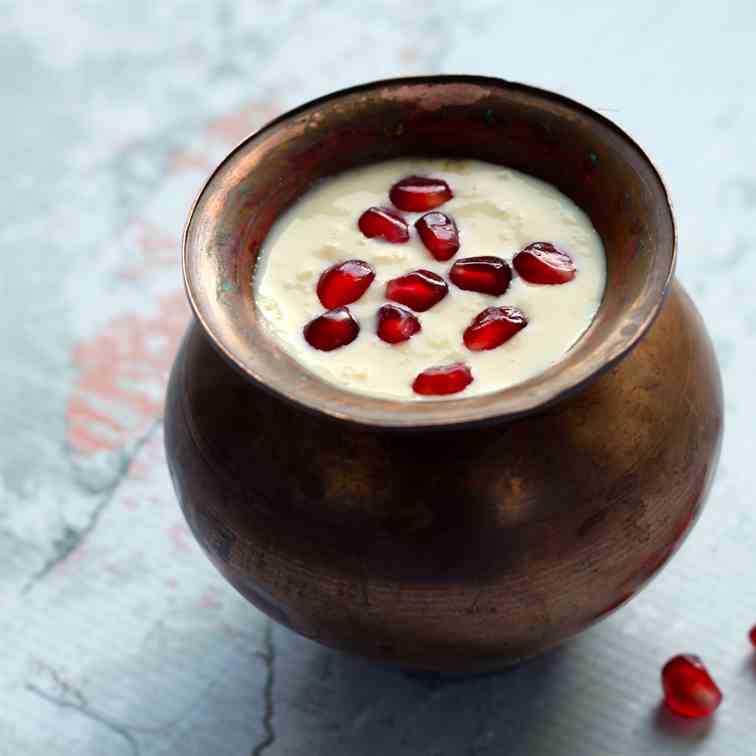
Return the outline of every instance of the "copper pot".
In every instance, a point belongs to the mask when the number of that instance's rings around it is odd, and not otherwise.
[[[191,529],[217,568],[250,602],[291,629],[327,645],[416,668],[451,671],[484,670],[534,655],[583,629],[632,597],[671,556],[699,513],[716,465],[722,430],[722,397],[718,366],[701,319],[681,286],[671,282],[675,256],[675,227],[665,186],[647,156],[628,136],[601,115],[560,96],[529,87],[481,77],[443,76],[377,82],[329,95],[286,114],[245,140],[213,173],[193,206],[184,237],[184,275],[195,317],[174,367],[166,401],[166,446],[175,487]],[[318,179],[352,166],[404,155],[472,157],[516,167],[556,185],[589,214],[609,254],[607,292],[592,327],[557,365],[527,382],[490,395],[448,401],[405,403],[350,394],[309,374],[268,337],[255,307],[251,277],[261,242],[278,215]]]

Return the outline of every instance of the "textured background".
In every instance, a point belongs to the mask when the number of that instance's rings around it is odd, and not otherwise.
[[[756,618],[753,489],[756,317],[756,100],[753,96],[755,5],[749,0],[701,4],[641,0],[631,3],[383,2],[167,2],[28,2],[0,0],[0,155],[2,159],[0,247],[0,558],[0,753],[15,756],[177,754],[184,756],[501,755],[740,754],[756,752],[756,665],[744,635]],[[653,585],[626,608],[564,648],[505,674],[462,681],[407,677],[318,647],[270,624],[220,580],[188,535],[171,489],[162,451],[161,410],[166,374],[188,317],[178,271],[177,239],[187,207],[208,170],[247,132],[284,109],[342,86],[387,76],[435,72],[488,73],[560,90],[608,114],[646,146],[666,176],[677,207],[681,239],[679,275],[700,307],[715,339],[727,395],[727,429],[721,466],[708,508],[683,549]],[[726,693],[714,722],[685,727],[659,710],[658,667],[674,652],[700,652]]]

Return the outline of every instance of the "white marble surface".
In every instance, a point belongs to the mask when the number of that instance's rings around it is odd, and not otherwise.
[[[0,0],[0,151],[3,169],[0,247],[5,270],[0,279],[0,665],[0,755],[283,756],[514,754],[524,756],[682,754],[750,756],[756,749],[756,665],[745,635],[756,619],[756,514],[753,505],[756,315],[756,99],[753,95],[755,5],[748,1],[716,3],[508,3],[486,0],[461,3],[361,2],[83,2],[28,3]],[[186,208],[207,169],[250,129],[292,105],[342,86],[387,76],[433,72],[486,73],[554,88],[599,109],[632,133],[653,155],[668,181],[677,208],[681,239],[679,275],[700,307],[714,337],[724,376],[728,421],[721,465],[708,508],[686,544],[659,578],[627,607],[559,651],[505,674],[462,681],[410,677],[323,649],[269,624],[219,579],[186,532],[164,466],[160,418],[165,377],[188,316],[180,286],[175,245]],[[685,728],[659,711],[658,670],[667,657],[682,650],[702,654],[725,692],[725,702],[712,722]]]

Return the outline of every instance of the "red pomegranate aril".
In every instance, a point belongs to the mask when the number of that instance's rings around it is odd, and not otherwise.
[[[418,374],[413,383],[412,387],[415,393],[422,395],[447,395],[460,392],[474,380],[470,368],[462,363],[455,363],[450,365],[429,368]]]
[[[377,312],[377,335],[385,342],[392,344],[400,343],[408,340],[415,334],[422,330],[420,321],[412,312],[401,306],[390,304],[385,304]]]
[[[392,203],[401,210],[409,212],[424,212],[435,208],[453,198],[453,194],[447,182],[442,179],[414,176],[410,176],[402,179],[393,185],[390,190],[389,196]]]
[[[566,283],[574,279],[576,272],[576,267],[570,255],[548,242],[534,242],[523,249],[513,258],[513,265],[518,274],[527,282],[536,284],[557,285]]]
[[[463,339],[465,346],[472,351],[490,350],[502,345],[527,326],[528,322],[526,315],[519,308],[508,306],[488,307],[475,317],[470,325],[464,332]]]
[[[314,348],[323,351],[331,351],[347,345],[357,338],[360,328],[358,324],[347,307],[340,307],[331,310],[312,320],[305,326],[303,331],[306,341]]]
[[[409,229],[407,223],[401,215],[392,209],[379,207],[371,207],[362,214],[357,222],[360,230],[366,237],[371,238],[379,237],[390,243],[406,243],[409,239]]]
[[[752,627],[749,633],[749,638],[752,645],[756,648],[756,625]]]
[[[415,227],[424,245],[436,260],[443,261],[449,260],[460,248],[458,229],[453,219],[449,216],[440,212],[431,212],[424,215],[415,222]]]
[[[684,717],[695,718],[708,716],[714,712],[724,697],[698,656],[686,654],[673,657],[663,667],[661,675],[666,705],[675,713]]]
[[[330,267],[322,273],[317,285],[317,294],[324,307],[331,309],[352,303],[358,300],[370,286],[375,276],[373,268],[366,262],[359,260],[349,260]]]
[[[493,256],[482,256],[461,259],[454,263],[449,274],[450,280],[458,287],[464,290],[498,296],[506,292],[511,281],[512,273],[508,264],[500,258]]]
[[[448,286],[442,277],[428,270],[420,269],[389,281],[386,286],[386,298],[404,305],[418,312],[426,311],[443,299],[448,294]]]

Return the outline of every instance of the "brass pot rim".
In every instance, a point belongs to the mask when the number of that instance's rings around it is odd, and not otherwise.
[[[625,131],[604,115],[569,97],[538,87],[493,77],[459,74],[445,74],[377,80],[341,89],[309,101],[278,116],[241,140],[212,170],[191,204],[183,230],[181,244],[182,271],[186,294],[193,313],[212,344],[228,362],[250,380],[279,397],[308,411],[353,424],[391,430],[423,430],[455,428],[511,421],[554,405],[578,391],[625,357],[646,334],[662,308],[675,270],[678,237],[673,205],[663,176],[643,148]],[[474,397],[413,402],[383,399],[357,394],[317,379],[311,381],[319,387],[312,397],[308,384],[292,381],[285,385],[270,383],[259,369],[241,358],[229,343],[223,329],[214,326],[206,315],[206,305],[191,272],[191,255],[196,254],[189,242],[189,233],[203,198],[221,171],[230,165],[250,143],[307,112],[352,95],[418,85],[427,86],[465,85],[508,90],[560,105],[609,129],[638,154],[657,180],[661,191],[659,197],[668,213],[671,226],[671,248],[666,255],[655,255],[652,269],[658,281],[654,290],[646,294],[634,313],[619,325],[622,337],[601,353],[560,369],[572,350],[550,368],[523,382],[499,391]],[[256,336],[272,340],[258,325]],[[272,347],[280,354],[284,354],[280,347]],[[302,371],[312,377],[303,366]]]

